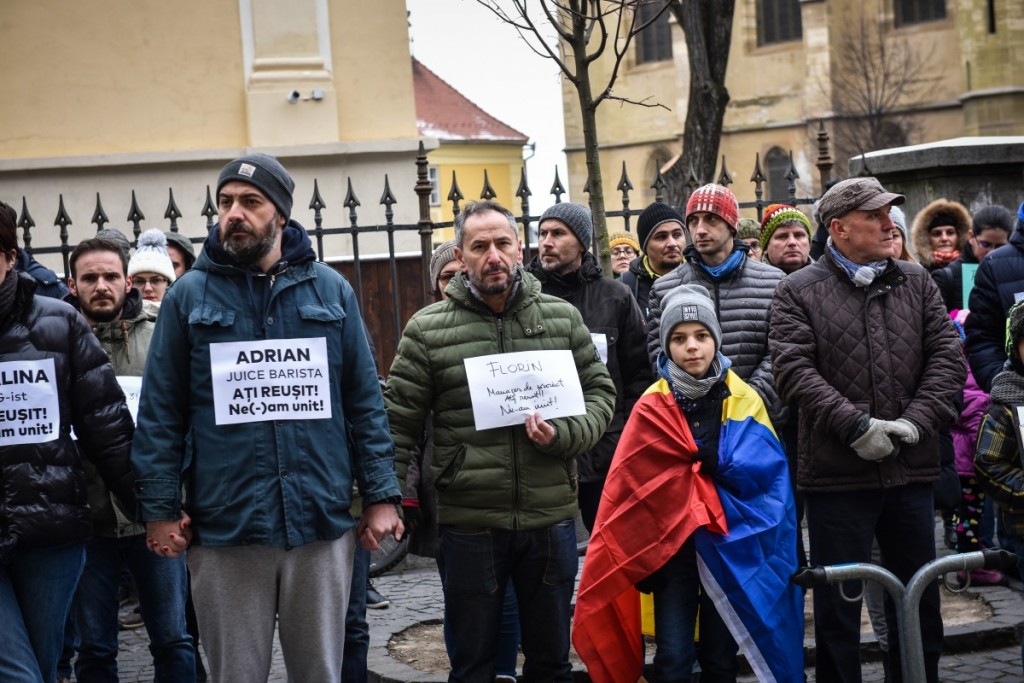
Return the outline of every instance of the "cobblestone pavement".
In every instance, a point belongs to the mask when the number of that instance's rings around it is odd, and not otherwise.
[[[374,580],[375,586],[391,600],[391,607],[368,611],[371,639],[368,663],[371,683],[442,683],[447,676],[419,671],[391,658],[387,650],[387,644],[392,635],[420,623],[439,623],[443,615],[443,605],[436,566],[432,560],[410,557],[392,572]],[[947,650],[958,652],[944,655],[940,663],[941,679],[948,682],[1023,681],[1020,644],[1020,625],[1024,623],[1024,585],[1015,581],[1011,587],[989,587],[968,589],[981,595],[996,610],[992,619],[978,624],[947,629]],[[151,658],[144,629],[121,633],[119,664],[122,682],[152,682]],[[882,666],[877,662],[868,662],[863,665],[863,680],[867,683],[883,681]],[[287,679],[279,648],[275,647],[274,665],[270,681],[284,683]],[[940,529],[937,533],[937,546],[940,555],[948,554],[939,537]],[[752,675],[739,678],[744,683],[756,681]],[[813,669],[808,669],[808,681],[814,681]],[[998,643],[994,649],[988,649],[994,641]]]

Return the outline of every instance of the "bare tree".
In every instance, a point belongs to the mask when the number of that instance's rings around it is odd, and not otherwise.
[[[884,35],[878,21],[862,16],[859,22],[851,22],[853,28],[837,37],[836,62],[831,75],[830,89],[834,114],[832,138],[835,144],[837,163],[845,167],[849,159],[866,152],[911,144],[920,132],[920,125],[912,113],[914,108],[923,102],[935,80],[929,73],[932,50],[923,53],[917,50],[903,37]]]
[[[606,101],[615,100],[649,107],[664,106],[647,100],[638,101],[614,95],[612,89],[623,61],[635,36],[659,17],[661,12],[646,21],[639,21],[636,10],[639,5],[662,0],[475,0],[517,31],[522,39],[539,55],[554,60],[565,78],[574,86],[581,114],[590,201],[601,264],[605,276],[612,277],[599,149],[596,113],[598,106]],[[599,83],[593,83],[591,67],[609,50],[611,63],[608,76]]]
[[[684,128],[681,154],[664,176],[667,185],[666,201],[679,207],[686,198],[687,190],[686,186],[691,173],[701,182],[710,182],[714,176],[725,111],[730,99],[725,80],[730,48],[735,0],[669,0],[668,6],[682,28],[686,40],[690,74],[688,105]]]

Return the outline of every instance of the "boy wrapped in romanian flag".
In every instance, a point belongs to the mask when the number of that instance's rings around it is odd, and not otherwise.
[[[758,394],[729,369],[730,363],[720,352],[721,333],[714,306],[706,288],[684,284],[667,295],[663,306],[658,380],[636,404],[620,440],[601,501],[582,576],[575,610],[573,642],[595,683],[631,683],[641,677],[644,659],[637,585],[646,592],[653,592],[656,650],[654,669],[656,681],[690,681],[696,649],[704,680],[736,680],[736,651],[742,652],[761,681],[803,681],[803,603],[800,590],[788,581],[796,568],[795,511],[785,455]],[[699,605],[701,617],[699,649],[693,643]]]

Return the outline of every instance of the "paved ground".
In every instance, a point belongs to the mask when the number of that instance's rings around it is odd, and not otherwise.
[[[1012,587],[970,588],[994,608],[994,616],[987,621],[966,626],[947,628],[946,651],[940,663],[942,681],[960,681],[1023,681],[1019,630],[1024,621],[1024,586],[1016,581]],[[419,558],[410,558],[391,573],[375,580],[376,587],[393,602],[389,609],[369,610],[371,637],[369,661],[370,681],[374,683],[441,683],[447,677],[416,670],[390,657],[386,645],[393,634],[421,623],[439,623],[442,618],[442,602],[436,567],[432,561]],[[119,658],[122,682],[152,682],[151,662],[144,629],[121,633],[121,654]],[[864,665],[864,682],[883,681],[881,663],[867,661]],[[287,682],[282,658],[277,650],[271,682]],[[948,553],[940,541],[936,541],[940,554]],[[739,679],[745,683],[755,681],[753,675]],[[813,669],[808,669],[808,681],[814,681]]]

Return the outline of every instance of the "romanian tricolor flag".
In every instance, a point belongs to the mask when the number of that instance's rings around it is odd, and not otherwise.
[[[584,566],[574,615],[573,642],[594,683],[632,683],[641,677],[644,662],[639,595],[633,585],[655,571],[680,549],[687,538],[693,534],[702,583],[760,681],[803,681],[803,602],[800,590],[788,581],[796,568],[796,529],[795,508],[785,455],[758,394],[730,370],[725,379],[731,395],[724,401],[718,469],[712,478],[700,473],[700,465],[691,460],[696,447],[685,418],[664,378],[655,383],[636,404],[621,437],[606,483]]]

